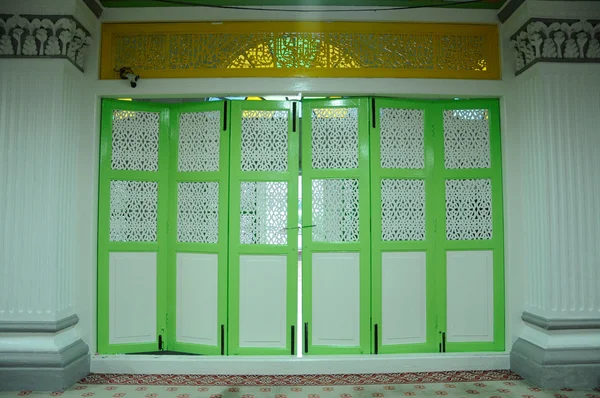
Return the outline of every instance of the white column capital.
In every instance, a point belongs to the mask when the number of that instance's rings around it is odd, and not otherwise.
[[[0,11],[0,58],[58,58],[67,59],[83,72],[85,54],[92,41],[90,31],[94,31],[97,22],[94,14],[82,0],[62,0],[58,1],[38,0],[22,0],[3,5]],[[91,3],[96,0],[86,0]]]
[[[525,0],[516,8],[515,3],[519,0],[513,0],[505,4],[499,15],[503,23],[503,40],[509,40],[513,52],[512,56],[516,65],[514,74],[518,75],[537,63],[541,62],[580,63],[600,63],[600,8],[596,2],[588,1],[569,1]]]

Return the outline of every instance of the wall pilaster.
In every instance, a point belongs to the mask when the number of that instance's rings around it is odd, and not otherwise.
[[[571,7],[567,13],[562,2],[525,1],[502,26],[504,42],[513,48],[512,58],[515,77],[511,78],[507,114],[520,137],[520,156],[523,197],[522,237],[524,244],[524,264],[526,268],[526,309],[522,316],[523,328],[511,351],[511,368],[537,384],[550,387],[597,387],[600,382],[600,268],[598,260],[600,251],[597,239],[600,234],[600,203],[597,199],[600,192],[600,159],[595,151],[600,145],[600,137],[597,133],[600,120],[600,55],[596,56],[594,50],[598,38],[593,18],[600,13],[600,8],[590,3],[578,2],[579,14]]]
[[[86,47],[92,42],[89,32],[79,21],[89,19],[85,8],[75,0],[53,2],[54,8],[47,1],[40,1],[37,8],[32,0],[0,6],[0,173],[0,309],[0,385],[2,389],[59,390],[67,387],[89,372],[89,350],[77,331],[78,318],[74,303],[74,275],[76,268],[76,218],[78,141],[81,130],[81,103],[85,88],[83,71]],[[38,14],[43,10],[50,11],[50,15]]]

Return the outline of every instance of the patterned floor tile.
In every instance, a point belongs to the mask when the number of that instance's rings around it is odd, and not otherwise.
[[[0,398],[8,398],[28,396],[35,398],[58,396],[66,398],[279,398],[389,398],[410,397],[421,398],[432,397],[455,398],[600,398],[600,391],[565,389],[558,391],[540,389],[522,380],[518,376],[506,371],[494,372],[435,372],[373,375],[249,376],[150,375],[91,375],[65,392],[34,392],[30,391],[0,392]]]

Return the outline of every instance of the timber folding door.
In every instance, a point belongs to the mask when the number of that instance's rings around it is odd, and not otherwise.
[[[303,102],[302,158],[303,210],[303,300],[304,352],[308,354],[370,353],[370,335],[369,327],[370,305],[370,210],[368,148],[369,112],[367,99],[345,99],[341,100],[311,100]]]
[[[170,351],[222,355],[226,354],[227,308],[227,255],[229,160],[229,136],[227,124],[228,103],[222,101],[174,106],[153,103],[104,100],[102,111],[101,158],[99,204],[98,267],[98,351],[102,353],[124,353]]]
[[[435,234],[433,167],[434,169],[433,135],[430,127],[434,116],[430,106],[431,102],[410,100],[372,99],[372,107],[374,111],[371,128],[371,149],[372,241],[372,267],[373,309],[372,320],[374,352],[386,353],[401,352],[431,352],[438,351],[436,279]]]
[[[475,351],[500,351],[504,349],[504,295],[501,161],[498,102],[494,100],[426,101],[383,99],[372,99],[371,147],[372,243],[372,308],[373,350],[379,353]]]
[[[227,123],[228,102],[214,102],[180,105],[172,109],[171,115],[169,201],[168,241],[169,245],[168,272],[168,305],[167,320],[168,332],[167,349],[172,351],[225,356],[226,350],[227,316],[228,212],[229,166],[229,135]]]
[[[105,100],[103,104],[102,125],[98,246],[98,348],[101,353],[144,352],[159,350],[166,331],[166,313],[168,186],[168,111],[162,105]]]
[[[453,352],[484,351],[500,351],[504,349],[504,276],[503,253],[503,220],[501,158],[498,100],[463,100],[439,102],[436,108],[435,130],[436,136],[434,152],[437,166],[435,171],[438,224],[436,239],[437,251],[437,272],[443,276],[436,285],[440,297],[439,330],[442,335],[443,351]]]
[[[297,210],[298,186],[298,145],[297,104],[289,102],[244,101],[232,103],[231,134],[232,139],[230,172],[229,299],[229,353],[233,355],[240,354],[270,354],[277,355],[294,354],[294,344],[297,304],[298,214]]]
[[[504,294],[501,157],[498,101],[493,99],[444,101],[370,98],[348,98],[293,101],[213,101],[175,105],[107,100],[103,102],[101,149],[98,251],[98,350],[102,353],[133,353],[165,350],[208,355],[294,355],[299,334],[304,355],[487,351],[504,350]],[[302,322],[298,325],[298,232],[302,233]],[[298,222],[298,180],[302,176],[302,226]]]

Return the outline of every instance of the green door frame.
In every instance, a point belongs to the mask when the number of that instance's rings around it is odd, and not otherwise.
[[[302,240],[303,307],[303,321],[308,335],[304,337],[304,353],[308,355],[349,354],[358,354],[369,353],[371,336],[369,321],[371,304],[370,277],[370,198],[369,175],[369,103],[367,98],[324,100],[320,99],[304,100],[302,104],[302,167],[302,198],[303,231]],[[333,346],[313,345],[312,302],[312,254],[319,252],[359,252],[360,270],[360,346]],[[346,178],[357,179],[359,183],[359,242],[313,242],[312,237],[312,226],[312,181],[316,179],[343,179]],[[358,108],[358,146],[359,163],[356,169],[312,169],[311,133],[312,129],[312,110],[326,108]]]
[[[168,243],[168,336],[166,349],[172,351],[208,355],[226,355],[227,350],[226,344],[227,322],[228,230],[229,180],[229,133],[227,117],[230,107],[229,101],[216,101],[210,102],[177,105],[171,107],[170,134],[169,200]],[[177,341],[176,337],[177,313],[177,253],[208,253],[218,255],[218,323],[214,325],[218,338],[217,346],[203,345]],[[178,242],[177,234],[178,222],[178,186],[180,182],[219,182],[218,207],[219,216],[218,229],[218,243],[188,243]],[[221,129],[219,145],[219,171],[208,171],[182,172],[178,170],[179,152],[179,130],[180,114],[187,113],[210,112],[219,111]]]
[[[166,338],[166,329],[167,285],[167,229],[168,207],[168,175],[169,153],[168,143],[169,121],[169,108],[160,104],[132,102],[104,99],[102,103],[102,122],[101,126],[98,228],[98,278],[97,282],[98,292],[98,352],[109,354],[148,352],[158,351],[158,341],[145,343],[109,344],[109,252],[157,252],[156,316],[157,320],[157,335]],[[157,242],[111,242],[109,237],[110,227],[110,182],[116,180],[141,181],[152,181],[158,183],[157,236]],[[111,169],[112,145],[112,124],[114,110],[154,112],[159,113],[159,148],[158,171],[143,171],[115,170]]]
[[[433,106],[434,114],[433,126],[435,135],[434,144],[435,167],[434,174],[435,196],[438,198],[435,211],[439,219],[436,237],[436,272],[439,276],[436,289],[439,294],[438,315],[440,333],[447,331],[446,279],[446,251],[468,251],[489,250],[493,251],[494,339],[490,342],[445,342],[446,352],[504,351],[505,347],[504,244],[501,148],[499,103],[497,99],[472,99],[474,100],[436,101]],[[493,234],[491,240],[452,241],[446,239],[445,182],[449,179],[490,179],[492,184],[492,224]],[[443,111],[448,110],[461,110],[464,109],[489,109],[490,151],[491,163],[489,168],[473,169],[445,169],[444,164],[444,130]]]
[[[297,232],[298,224],[298,176],[299,128],[296,115],[297,103],[286,101],[232,101],[231,112],[231,144],[230,189],[229,262],[229,355],[289,355],[292,351],[291,341],[292,337],[291,329],[296,326],[297,302],[298,252]],[[286,284],[287,301],[286,310],[286,348],[268,347],[240,347],[239,337],[240,297],[239,293],[240,275],[240,255],[287,255]],[[240,244],[240,186],[242,182],[286,182],[288,192],[287,215],[287,245]],[[284,111],[288,113],[288,158],[287,171],[241,171],[241,154],[242,117],[244,111]]]
[[[438,335],[436,291],[435,287],[436,273],[435,240],[434,209],[435,201],[433,175],[434,162],[433,145],[433,131],[426,127],[424,131],[424,169],[414,169],[382,168],[381,163],[380,139],[381,117],[381,109],[410,109],[423,110],[425,126],[431,126],[434,116],[430,101],[398,99],[372,98],[372,107],[375,111],[370,137],[371,147],[370,155],[371,169],[371,188],[372,208],[371,212],[372,232],[372,277],[372,322],[373,332],[377,324],[378,338],[373,340],[373,351],[383,354],[390,353],[411,353],[438,352]],[[383,322],[382,315],[382,255],[386,252],[426,252],[426,321],[427,327],[425,343],[387,345],[382,345],[382,339],[383,331],[386,326]],[[381,181],[385,179],[406,179],[423,180],[425,184],[425,240],[419,241],[382,241]]]

